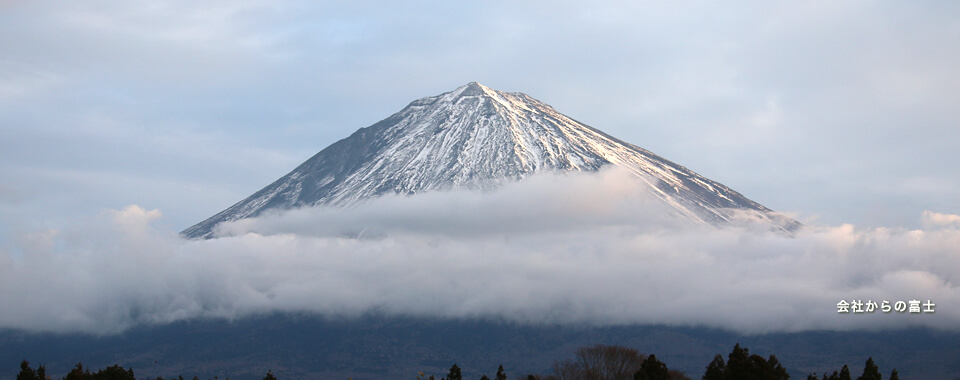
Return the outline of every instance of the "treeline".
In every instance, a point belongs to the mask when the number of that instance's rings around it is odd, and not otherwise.
[[[62,380],[136,380],[134,373],[132,368],[126,370],[117,365],[98,370],[95,374],[88,369],[84,369],[82,364],[77,364],[75,368],[66,375]],[[45,366],[41,365],[35,370],[31,368],[28,361],[24,360],[20,364],[21,370],[15,380],[46,380],[52,378],[46,372]]]
[[[653,354],[646,356],[631,347],[596,345],[591,347],[582,347],[575,352],[573,358],[554,362],[552,373],[546,374],[530,374],[518,376],[515,380],[692,380],[685,373],[669,368]],[[774,354],[766,358],[749,352],[748,348],[743,348],[737,343],[724,361],[722,354],[717,354],[706,368],[701,380],[788,380],[790,376]],[[840,370],[828,375],[824,373],[821,378],[815,373],[808,374],[806,380],[853,380],[848,366],[844,365]],[[867,359],[863,374],[855,380],[883,380],[879,368],[871,358]],[[439,380],[463,380],[460,367],[455,363],[447,375]],[[496,380],[506,380],[507,376],[500,365]],[[888,380],[900,380],[897,370],[893,369]],[[425,377],[422,371],[416,379],[421,380],[437,380],[434,376]],[[487,376],[483,375],[479,380],[490,380]]]
[[[724,362],[723,357],[718,353],[707,367],[702,380],[729,380],[733,379],[760,380],[787,380],[789,376],[773,354],[766,359],[756,354],[750,355],[747,348],[741,348],[738,343],[728,356],[728,360]],[[877,365],[873,361],[872,357],[868,357],[862,375],[855,380],[881,380],[882,376]],[[849,368],[845,363],[840,370],[829,375],[825,373],[822,376],[822,380],[852,380]],[[899,380],[899,376],[897,371],[894,367],[888,380]],[[806,380],[821,380],[815,372],[807,375]]]
[[[124,369],[120,365],[115,365],[93,372],[88,368],[84,368],[82,363],[78,363],[62,380],[137,380],[132,368]],[[46,374],[46,369],[44,365],[41,365],[35,370],[30,366],[28,361],[25,360],[20,363],[21,370],[15,380],[54,380],[51,376]],[[264,380],[278,380],[269,370]],[[168,380],[187,380],[182,376],[172,377]],[[146,379],[149,380],[166,380],[159,376],[154,379]],[[200,380],[196,375],[192,380]],[[220,380],[216,378],[209,380]]]
[[[692,380],[682,372],[670,369],[654,355],[643,355],[633,348],[618,346],[595,345],[590,347],[583,347],[575,351],[574,358],[554,362],[552,374],[530,374],[518,376],[515,380],[673,380]],[[460,367],[455,363],[446,376],[439,380],[463,380]],[[507,376],[501,364],[496,375],[496,380],[506,380]],[[421,372],[417,378],[419,380],[438,380],[433,376],[426,376]],[[483,375],[479,380],[491,380],[487,375]]]
[[[823,373],[822,378],[818,378],[816,372],[807,376],[807,380],[851,380],[851,375],[847,365],[844,365],[839,371],[835,371],[831,374]],[[880,372],[879,368],[870,356],[866,362],[863,374],[856,379],[858,380],[882,380],[882,375]],[[899,380],[899,376],[897,371],[894,367],[890,375],[889,380]]]
[[[680,371],[670,369],[654,355],[644,355],[632,348],[620,346],[597,345],[578,349],[572,358],[554,362],[552,373],[519,375],[515,380],[692,380],[687,375]],[[766,358],[749,352],[748,348],[741,348],[738,342],[725,360],[720,353],[707,365],[701,380],[788,380],[790,376],[774,354]],[[61,380],[137,380],[132,368],[124,369],[118,365],[92,372],[80,363]],[[35,370],[24,360],[16,380],[53,380],[46,372],[45,366],[41,365]],[[807,374],[806,380],[854,380],[847,365],[843,365],[841,369],[820,376],[816,373]],[[856,380],[883,380],[879,368],[870,356],[866,362],[863,372]],[[461,368],[455,363],[441,380],[463,380]],[[492,379],[485,374],[479,380],[508,380],[507,374],[501,364]],[[435,376],[418,372],[416,380],[437,380]],[[269,370],[262,380],[279,380]],[[898,371],[893,369],[888,380],[899,380]],[[168,380],[184,380],[182,375]],[[166,380],[162,376],[147,380]],[[195,376],[192,380],[201,380]]]

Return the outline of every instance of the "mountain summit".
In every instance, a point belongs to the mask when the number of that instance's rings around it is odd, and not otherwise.
[[[182,232],[187,238],[210,238],[218,223],[257,216],[266,210],[318,206],[348,206],[386,194],[414,194],[419,192],[457,189],[494,190],[505,182],[520,180],[535,173],[555,171],[597,171],[606,165],[615,165],[628,169],[649,185],[650,193],[671,206],[683,217],[700,222],[723,224],[731,220],[736,210],[745,211],[782,229],[793,229],[797,222],[776,214],[727,187],[634,145],[622,141],[564,115],[526,94],[501,92],[472,81],[450,92],[415,100],[402,110],[327,147],[281,178],[247,198]]]

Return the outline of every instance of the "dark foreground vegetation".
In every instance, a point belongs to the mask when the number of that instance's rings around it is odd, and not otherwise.
[[[620,346],[596,345],[577,349],[573,358],[554,362],[552,373],[544,374],[530,374],[517,376],[516,380],[692,380],[684,372],[670,369],[653,354],[645,355],[632,348]],[[737,343],[724,361],[722,354],[717,354],[704,370],[701,380],[788,380],[790,376],[774,354],[766,358],[756,354],[750,354],[748,348],[743,348]],[[138,380],[132,368],[125,369],[117,364],[94,372],[79,363],[61,380]],[[55,379],[47,374],[45,366],[41,365],[34,370],[25,359],[20,365],[21,370],[15,380],[50,380]],[[847,365],[843,365],[840,369],[829,374],[823,372],[822,377],[815,373],[808,374],[806,380],[854,380]],[[855,380],[883,380],[879,368],[870,356],[866,362],[862,374]],[[463,380],[461,368],[455,363],[441,380]],[[507,374],[501,364],[492,379],[485,374],[479,380],[508,380]],[[435,375],[426,375],[421,372],[416,376],[416,380],[437,380]],[[166,379],[159,376],[153,379],[142,378],[148,380],[185,380],[182,375]],[[268,371],[262,380],[278,380],[272,372]],[[893,369],[888,380],[899,380],[898,371]],[[209,380],[220,380],[216,377]]]
[[[501,363],[512,380],[521,374],[552,374],[555,361],[573,357],[577,347],[590,347],[597,343],[633,347],[648,354],[653,353],[670,368],[698,380],[716,354],[720,352],[725,360],[736,342],[765,358],[774,353],[793,379],[805,379],[809,373],[830,374],[848,363],[853,379],[859,375],[866,359],[871,355],[887,380],[894,366],[902,378],[930,380],[957,380],[960,372],[960,331],[913,329],[882,331],[775,333],[749,336],[717,329],[661,326],[565,326],[518,324],[495,320],[386,317],[374,315],[346,318],[329,318],[298,314],[273,314],[226,321],[217,319],[184,321],[161,325],[138,326],[121,334],[100,336],[85,334],[33,333],[0,329],[0,380],[15,380],[22,359],[46,366],[46,373],[59,380],[80,361],[93,372],[115,364],[133,368],[139,378],[159,376],[207,379],[261,380],[269,370],[281,380],[300,379],[413,380],[419,371],[440,378],[457,362],[465,378],[476,380],[485,374],[492,378]]]

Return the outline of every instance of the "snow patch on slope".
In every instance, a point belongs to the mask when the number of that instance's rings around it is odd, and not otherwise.
[[[187,237],[209,237],[215,224],[256,216],[269,209],[286,209],[309,206],[351,206],[388,194],[409,195],[421,192],[463,189],[492,192],[508,182],[520,180],[541,172],[595,172],[608,165],[626,168],[646,184],[643,191],[675,209],[678,215],[699,223],[717,224],[731,221],[731,209],[752,210],[758,214],[769,213],[767,209],[719,183],[712,181],[646,150],[619,140],[561,114],[548,105],[524,94],[503,92],[472,82],[448,93],[416,100],[399,112],[328,147],[287,175],[257,193],[209,219],[183,231]],[[797,222],[777,227],[788,229]]]

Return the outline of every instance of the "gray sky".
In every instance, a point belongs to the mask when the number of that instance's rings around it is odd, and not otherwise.
[[[792,4],[700,2],[680,5],[657,2],[607,2],[586,7],[575,2],[486,2],[473,5],[413,2],[361,5],[351,1],[277,5],[269,1],[153,2],[147,5],[118,1],[82,2],[13,1],[0,4],[0,199],[4,229],[63,223],[73,217],[135,204],[164,211],[163,223],[180,230],[221,210],[275,180],[327,145],[392,114],[414,99],[447,91],[474,80],[499,90],[525,92],[576,119],[659,154],[733,188],[770,208],[831,224],[916,227],[924,210],[960,213],[960,154],[955,142],[960,141],[960,26],[955,22],[960,6],[949,2],[915,3],[827,1]]]
[[[764,205],[830,231],[852,224],[858,231],[928,228],[935,218],[955,229],[954,215],[960,214],[960,80],[960,5],[949,2],[909,3],[853,1],[771,2],[605,2],[588,6],[573,2],[404,2],[400,3],[228,1],[82,2],[0,1],[0,252],[6,261],[59,247],[78,255],[96,245],[70,233],[132,205],[163,213],[150,224],[164,236],[199,222],[269,184],[329,144],[389,116],[417,98],[439,94],[474,80],[501,91],[525,92],[573,118],[667,158],[734,189]],[[937,239],[928,252],[954,252]],[[91,233],[109,241],[120,235]]]

